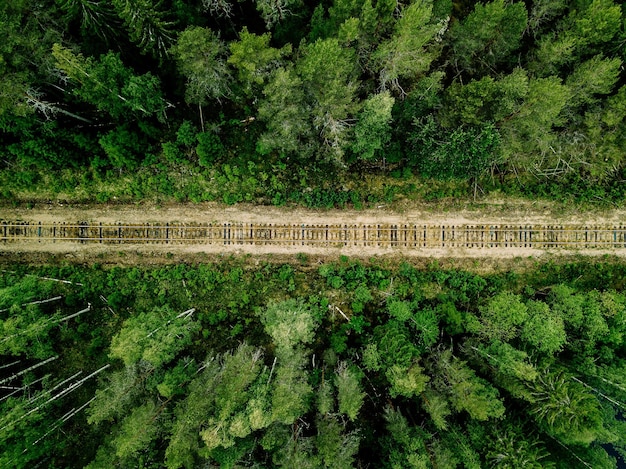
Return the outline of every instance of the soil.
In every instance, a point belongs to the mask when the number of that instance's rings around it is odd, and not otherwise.
[[[0,219],[46,223],[59,222],[94,222],[131,224],[177,222],[228,222],[322,224],[341,223],[406,223],[455,225],[470,224],[544,224],[619,225],[626,221],[626,210],[583,212],[573,212],[545,204],[541,205],[526,201],[501,201],[493,200],[469,207],[457,208],[427,204],[419,205],[414,203],[394,206],[394,211],[383,205],[368,210],[306,210],[301,208],[248,205],[227,206],[213,203],[158,206],[154,205],[119,205],[71,206],[58,204],[40,205],[30,208],[0,208]],[[496,248],[453,248],[402,250],[397,248],[361,247],[270,246],[206,245],[101,245],[97,244],[57,243],[44,241],[12,243],[0,246],[0,257],[13,253],[46,253],[67,258],[98,259],[109,262],[122,261],[122,256],[139,254],[154,259],[172,257],[190,259],[200,256],[249,255],[264,257],[304,254],[320,258],[337,257],[341,255],[364,258],[376,257],[425,258],[437,259],[466,258],[480,262],[485,259],[509,259],[559,255],[563,249],[546,250],[518,247]],[[626,250],[582,249],[568,249],[568,253],[598,256],[611,255],[626,256]]]

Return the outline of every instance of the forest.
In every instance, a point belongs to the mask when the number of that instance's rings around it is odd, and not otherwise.
[[[5,204],[49,200],[80,202],[137,201],[218,201],[232,204],[243,201],[279,205],[293,203],[311,207],[356,206],[404,197],[420,200],[500,194],[614,205],[626,200],[624,156],[626,149],[626,89],[623,63],[626,51],[623,4],[609,0],[543,0],[478,2],[443,0],[323,0],[13,0],[0,3],[0,29],[4,38],[0,47],[0,196]]]
[[[211,468],[455,469],[504,468],[602,469],[624,467],[626,456],[626,262],[609,256],[526,259],[519,266],[491,271],[469,260],[459,268],[401,260],[402,256],[366,258],[295,255],[288,259],[257,256],[176,257],[170,252],[157,261],[124,262],[125,251],[111,251],[97,263],[33,255],[20,259],[0,249],[0,468],[174,469]],[[0,0],[0,207],[74,203],[184,206],[206,201],[320,208],[381,206],[397,201],[476,200],[489,195],[563,202],[578,207],[622,206],[626,201],[626,10],[614,0],[496,0],[482,2],[443,0]]]
[[[206,263],[131,267],[14,265],[0,277],[0,466],[4,468],[259,468],[263,467],[308,468],[613,468],[626,453],[626,304],[624,263],[607,260],[539,263],[526,271],[483,274],[431,264],[425,268],[383,260],[361,263],[344,257],[332,263],[316,264],[302,256],[288,264],[265,262],[253,265],[236,256]]]

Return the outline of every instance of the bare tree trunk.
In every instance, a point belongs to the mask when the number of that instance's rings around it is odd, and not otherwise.
[[[35,301],[21,304],[20,306],[34,305],[43,304],[59,300],[63,298],[62,296],[57,296],[55,297],[43,300]],[[6,309],[0,310],[0,314],[4,312],[9,311],[10,307]]]
[[[270,373],[267,384],[269,385],[277,361],[277,359],[275,356],[272,367],[270,371]]]
[[[59,356],[54,356],[52,357],[47,359],[32,366],[13,375],[0,381],[0,384],[3,384],[12,380],[29,372],[37,368],[46,364],[59,358]]]
[[[64,423],[88,406],[92,401],[97,398],[94,396],[84,404],[78,408],[79,409],[74,408],[62,416],[47,432],[38,439],[32,443],[32,447],[37,444],[47,436],[59,427]],[[24,452],[27,450],[25,448]]]
[[[38,379],[22,387],[17,389],[13,392],[1,398],[0,397],[0,402],[1,402],[12,396],[18,392],[24,390],[48,377],[50,375],[45,375],[45,376]]]
[[[62,283],[76,285],[83,286],[83,284],[81,283],[73,282],[66,280],[59,279],[46,277],[37,276],[32,274],[25,274],[25,276],[35,277],[36,278],[44,280],[54,281]],[[18,272],[3,269],[2,272],[15,274]]]
[[[8,368],[8,367],[12,366],[21,362],[21,360],[17,360],[17,361],[12,362],[8,364],[0,366],[0,369]]]
[[[58,322],[68,321],[68,320],[78,316],[86,312],[90,311],[92,307],[91,303],[88,303],[88,307],[76,313],[66,316],[62,318],[57,321]]]

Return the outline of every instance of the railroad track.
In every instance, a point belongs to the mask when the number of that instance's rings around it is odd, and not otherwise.
[[[82,222],[45,224],[33,222],[2,221],[0,225],[0,244],[38,241],[113,244],[200,244],[223,245],[266,245],[332,247],[367,247],[424,249],[447,248],[523,248],[543,249],[548,248],[603,248],[626,249],[626,226],[540,225],[473,225],[391,224],[272,224],[250,223],[220,223],[112,224]]]

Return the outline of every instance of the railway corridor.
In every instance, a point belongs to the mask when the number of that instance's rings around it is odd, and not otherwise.
[[[606,225],[480,224],[358,223],[309,224],[305,223],[212,222],[200,223],[195,222],[126,224],[122,223],[84,222],[71,223],[4,220],[0,224],[0,250],[25,244],[42,243],[81,245],[92,244],[111,245],[160,245],[164,247],[187,245],[212,247],[228,251],[238,247],[266,247],[265,252],[274,248],[293,248],[301,251],[307,248],[345,249],[369,251],[394,250],[421,252],[443,249],[452,253],[457,250],[481,250],[500,251],[504,250],[597,249],[626,252],[626,227],[621,224]]]

